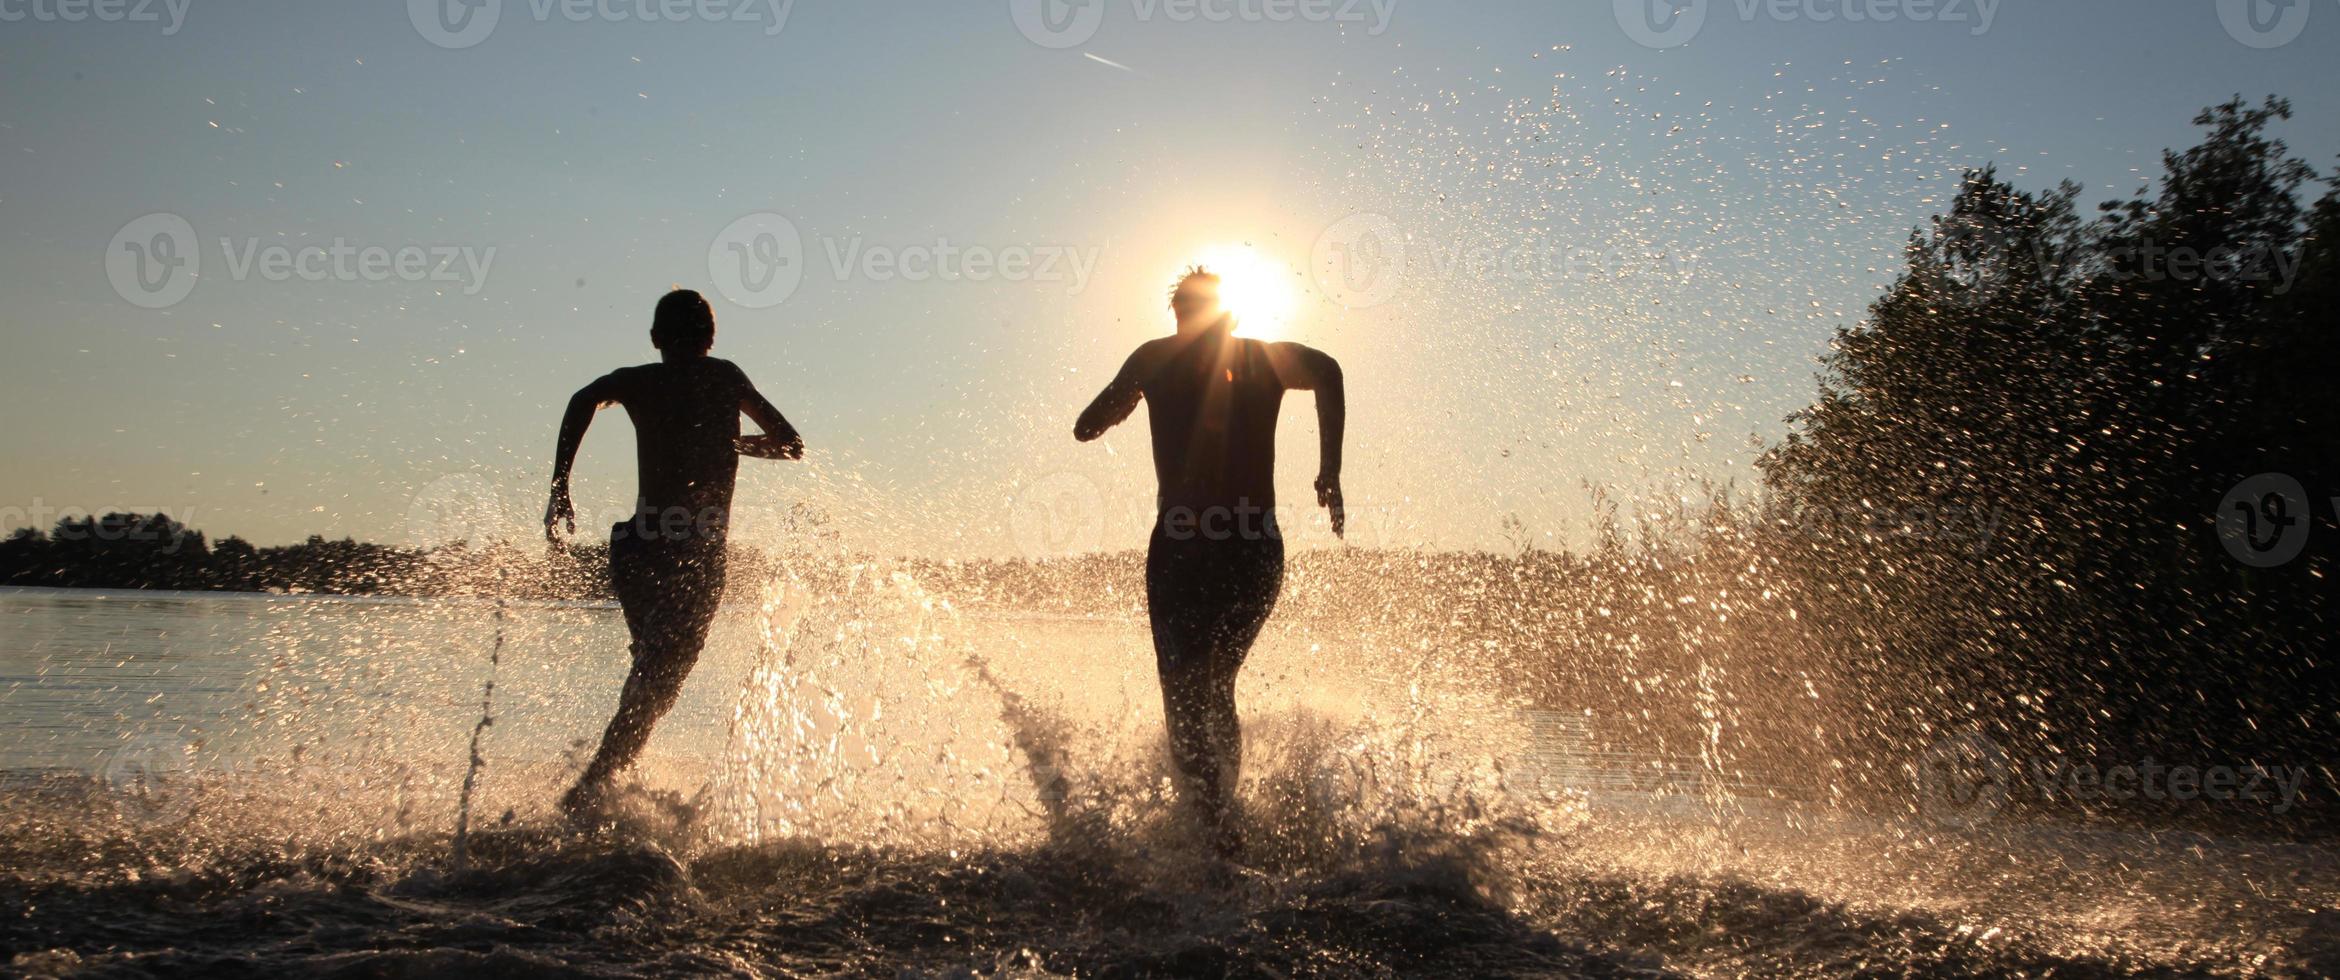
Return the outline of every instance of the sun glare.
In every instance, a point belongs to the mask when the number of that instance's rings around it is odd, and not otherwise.
[[[1207,248],[1192,261],[1221,276],[1221,303],[1238,318],[1237,334],[1263,340],[1282,340],[1291,333],[1298,304],[1299,286],[1294,269],[1256,247],[1244,245],[1224,245]]]

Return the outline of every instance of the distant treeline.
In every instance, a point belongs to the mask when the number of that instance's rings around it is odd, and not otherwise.
[[[113,513],[61,519],[51,530],[20,528],[0,543],[0,586],[421,596],[499,594],[538,599],[594,599],[606,597],[606,546],[577,545],[549,555],[500,542],[476,549],[462,543],[432,549],[413,549],[312,536],[301,544],[259,548],[236,536],[211,542],[204,533],[161,514]]]

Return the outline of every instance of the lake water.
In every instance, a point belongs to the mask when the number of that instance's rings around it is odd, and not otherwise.
[[[540,604],[29,590],[0,590],[0,973],[662,974],[1343,975],[2320,975],[2334,970],[2340,861],[2328,846],[2180,834],[1999,823],[1952,830],[1688,794],[1648,807],[1549,763],[1551,727],[1406,638],[1335,637],[1279,621],[1255,653],[1242,686],[1256,868],[1230,872],[1211,860],[1167,793],[1150,648],[1142,622],[956,612],[900,574],[871,567],[841,593],[815,596],[785,582],[735,589],[682,703],[654,738],[617,829],[580,836],[553,820],[549,806],[608,717],[626,666],[624,631],[614,609]],[[460,791],[490,676],[495,681],[462,861],[454,856]]]

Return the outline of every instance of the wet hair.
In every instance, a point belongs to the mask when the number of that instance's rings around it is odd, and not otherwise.
[[[1205,286],[1215,295],[1221,283],[1221,277],[1200,265],[1195,265],[1189,267],[1171,286],[1169,292],[1169,305],[1174,311],[1177,307],[1180,294],[1191,284]]]
[[[687,353],[706,354],[713,345],[715,330],[714,314],[710,305],[701,294],[693,290],[677,288],[661,298],[656,307],[651,332],[652,344],[661,351],[675,350]]]

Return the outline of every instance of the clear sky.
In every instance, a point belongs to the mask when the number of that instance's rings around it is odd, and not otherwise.
[[[2235,94],[2294,98],[2293,149],[2328,172],[2340,150],[2340,4],[2319,0],[2271,36],[2228,30],[2219,3],[2152,0],[1710,3],[1693,36],[1655,36],[1608,0],[1310,0],[877,3],[481,0],[463,34],[432,4],[125,0],[107,19],[72,0],[0,0],[0,507],[19,525],[54,510],[163,509],[209,532],[276,544],[315,533],[405,543],[490,524],[520,535],[540,508],[560,406],[574,388],[613,366],[653,359],[645,335],[651,304],[672,283],[708,290],[721,321],[717,353],[740,363],[808,437],[811,461],[744,468],[741,521],[766,537],[793,533],[771,516],[800,501],[853,545],[964,556],[1140,546],[1151,492],[1141,423],[1077,446],[1069,423],[1133,345],[1169,329],[1162,291],[1181,262],[1214,253],[1282,284],[1250,287],[1289,312],[1244,328],[1322,346],[1347,366],[1352,414],[1346,478],[1359,544],[1500,545],[1510,515],[1547,544],[1582,539],[1593,484],[1643,505],[1707,480],[1750,482],[1751,437],[1774,438],[1813,391],[1813,358],[1892,276],[1905,235],[1945,200],[1961,168],[1992,162],[2029,187],[2079,180],[2091,202],[2126,195],[2193,134],[2193,112]],[[577,487],[580,511],[622,508],[631,490],[631,433],[612,412],[588,436]],[[1304,394],[1286,404],[1282,488],[1297,501],[1314,469],[1314,423]],[[755,214],[783,216],[799,248],[786,281],[737,271],[773,257]],[[419,266],[365,265],[365,249],[409,250]],[[1892,23],[1844,20],[1847,9],[1898,12]]]

